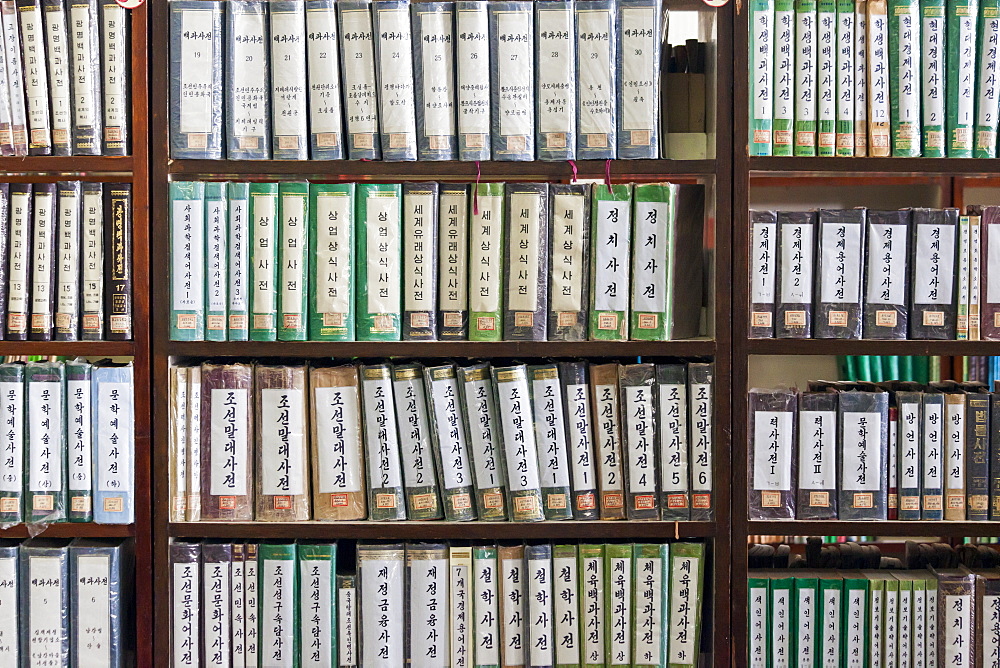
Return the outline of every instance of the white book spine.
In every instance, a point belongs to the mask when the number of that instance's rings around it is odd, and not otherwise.
[[[188,475],[187,488],[188,496],[186,510],[186,518],[188,522],[200,521],[201,515],[201,486],[202,482],[201,463],[201,366],[195,366],[188,369],[188,403],[189,409],[187,417],[188,421],[187,434],[187,471]]]
[[[45,39],[48,65],[47,81],[50,91],[49,103],[51,116],[52,139],[55,148],[54,153],[65,155],[70,153],[73,107],[71,93],[71,62],[65,8],[61,3],[57,5],[46,5],[43,10],[46,29]]]
[[[315,150],[342,153],[343,110],[341,104],[340,66],[335,6],[331,2],[329,6],[308,7],[306,13],[308,44],[309,124]]]
[[[308,158],[308,145],[307,141],[308,119],[306,69],[306,34],[303,2],[270,2],[271,111],[274,158],[303,159]]]
[[[204,562],[203,567],[203,607],[205,622],[202,628],[202,641],[204,649],[204,665],[213,668],[229,668],[231,664],[231,600],[232,590],[230,562]]]

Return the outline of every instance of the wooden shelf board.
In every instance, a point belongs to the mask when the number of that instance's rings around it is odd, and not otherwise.
[[[814,173],[828,173],[855,174],[861,177],[877,174],[979,174],[990,175],[1000,172],[1000,159],[922,158],[856,158],[834,157],[749,157],[749,168],[751,172],[775,172],[805,174]]]
[[[948,355],[1000,355],[1000,341],[904,340],[886,341],[880,340],[782,339],[750,339],[748,343],[748,353],[756,355]]]
[[[29,172],[34,173],[84,174],[92,172],[131,172],[133,168],[133,156],[2,156],[0,160],[0,171],[7,173]]]
[[[50,341],[0,341],[0,355],[89,356],[133,356],[135,351],[134,341],[80,341],[72,342]]]
[[[106,525],[91,523],[76,523],[66,522],[50,524],[37,536],[45,538],[74,538],[78,537],[95,538],[105,538],[130,537],[135,535],[135,525]],[[28,538],[29,534],[25,525],[21,524],[5,529],[0,530],[0,538],[21,539]]]
[[[534,540],[578,540],[637,539],[664,540],[676,537],[685,538],[714,537],[717,533],[717,524],[713,522],[663,522],[579,521],[527,523],[493,522],[368,522],[324,522],[309,521],[290,523],[251,522],[247,523],[205,522],[189,523],[170,523],[169,535],[176,538],[213,538],[246,540],[289,539],[424,540],[428,539],[485,540],[517,539]]]
[[[824,536],[863,535],[879,536],[922,537],[930,536],[953,537],[995,535],[1000,528],[1000,522],[935,521],[862,521],[826,520],[750,520],[748,524],[748,535]]]

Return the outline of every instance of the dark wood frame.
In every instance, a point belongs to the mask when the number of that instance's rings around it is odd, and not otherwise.
[[[652,181],[669,178],[710,183],[710,210],[714,211],[714,339],[665,342],[497,343],[456,342],[332,343],[251,342],[247,343],[179,342],[169,341],[168,228],[168,181],[172,179],[279,179],[283,176],[312,177],[326,181],[403,180],[475,181],[478,168],[485,179],[568,181],[573,171],[567,163],[463,162],[243,161],[173,161],[168,158],[168,12],[165,0],[151,1],[151,33],[150,65],[152,239],[150,260],[152,313],[152,367],[154,394],[152,403],[153,537],[153,567],[155,655],[169,656],[170,601],[169,543],[172,538],[241,538],[456,539],[653,540],[691,537],[707,539],[711,572],[704,603],[710,631],[703,649],[712,651],[712,666],[730,666],[730,406],[731,346],[730,329],[732,152],[733,6],[714,10],[691,0],[665,1],[668,7],[717,11],[714,91],[716,136],[715,159],[687,161],[653,160],[616,160],[610,166],[613,181]],[[328,357],[504,358],[509,357],[612,357],[624,354],[654,357],[677,356],[709,358],[716,362],[714,466],[716,518],[713,522],[555,522],[520,524],[424,522],[390,523],[360,522],[326,523],[170,523],[168,509],[168,370],[171,357],[290,357],[302,359]],[[605,161],[576,161],[580,178],[604,178]]]

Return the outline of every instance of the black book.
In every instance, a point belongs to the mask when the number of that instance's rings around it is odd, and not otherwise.
[[[959,211],[955,209],[913,209],[913,240],[910,251],[910,282],[911,286],[909,335],[911,339],[936,340],[950,340],[956,337],[957,316],[956,299],[957,294],[956,265]]]
[[[829,339],[857,339],[861,337],[862,272],[862,260],[864,245],[864,235],[865,209],[847,210],[820,210],[819,215],[819,233],[817,259],[814,337]]]
[[[909,253],[911,210],[889,211],[873,211],[869,210],[867,214],[864,303],[863,312],[863,338],[868,339],[906,339],[908,331],[909,284],[906,271]]]
[[[132,214],[131,183],[115,183],[105,185],[104,195],[106,223],[105,230],[105,250],[106,268],[105,291],[108,340],[132,340]]]
[[[987,521],[989,516],[990,476],[990,425],[991,395],[980,391],[967,394],[966,402],[966,519],[970,521]]]
[[[775,319],[776,338],[810,338],[812,333],[816,227],[816,212],[792,212],[780,211],[777,220],[778,228],[777,299]]]

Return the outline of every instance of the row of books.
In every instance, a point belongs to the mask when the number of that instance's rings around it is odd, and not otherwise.
[[[749,469],[752,482],[748,492],[750,519],[955,520],[985,521],[1000,519],[1000,394],[989,392],[984,384],[949,381],[924,386],[897,381],[878,384],[816,381],[810,382],[808,391],[754,389],[749,392]]]
[[[751,338],[919,339],[1000,340],[1000,284],[996,280],[1000,252],[1000,207],[969,207],[969,215],[960,215],[959,209],[904,209],[892,212],[866,209],[803,211],[750,211]]]
[[[434,520],[514,521],[624,519],[710,520],[712,515],[712,364],[595,364],[562,362],[526,366],[382,364],[307,367],[244,363],[173,367],[170,374],[171,521]]]
[[[661,146],[661,41],[666,19],[659,0],[481,0],[425,3],[406,0],[171,0],[171,154],[173,158],[228,159],[503,160],[557,160],[667,157]],[[705,45],[692,40],[684,46],[688,71],[667,81],[684,85],[682,90],[662,89],[682,102],[675,111],[700,123],[701,153],[705,153]]]
[[[356,560],[349,544],[303,542],[288,544],[172,543],[171,548],[172,666],[212,665],[239,668],[295,665],[396,667],[406,665],[470,667],[475,666],[624,666],[690,668],[699,666],[706,550],[702,543],[610,544],[449,545],[444,543],[356,544]]]
[[[3,0],[0,4],[0,144],[1,155],[100,155],[119,156],[128,154],[130,138],[130,16],[124,7],[114,0]]]
[[[847,355],[838,357],[839,380],[877,382],[892,380],[909,381],[921,383],[936,382],[941,380],[941,368],[942,358],[937,356],[866,355]],[[969,380],[987,382],[985,377],[970,376],[953,379],[963,381]],[[969,369],[975,368],[970,360]],[[968,357],[963,359],[973,360]],[[943,358],[949,360],[953,358]]]
[[[998,93],[995,72],[997,65],[997,40],[1000,35],[1000,6],[993,0],[971,0],[756,0],[751,4],[749,47],[749,151],[753,155],[994,158],[997,154]]]
[[[129,524],[134,522],[134,463],[133,376],[131,364],[117,364],[105,361],[93,364],[82,358],[65,362],[0,363],[0,525],[5,527],[20,523],[93,522],[105,524]]]
[[[704,288],[704,186],[667,183],[634,184],[452,183],[241,183],[177,181],[171,183],[171,339],[176,340],[476,340],[661,340],[699,336]]]
[[[0,183],[0,338],[7,340],[71,341],[82,340],[130,340],[133,335],[132,308],[132,184],[69,181],[54,183]]]
[[[131,595],[134,569],[131,543],[117,539],[78,539],[34,539],[23,542],[6,539],[0,541],[0,664],[7,666],[100,666],[110,668],[125,668],[132,659],[134,628]]]

